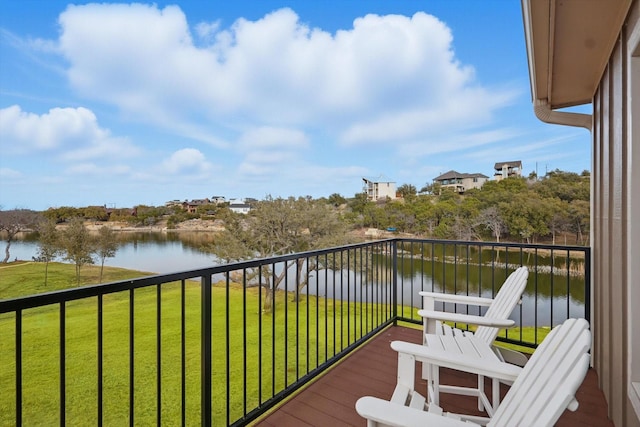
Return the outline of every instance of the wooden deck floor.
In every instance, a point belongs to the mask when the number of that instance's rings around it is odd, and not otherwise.
[[[389,399],[395,386],[397,361],[397,353],[390,349],[389,343],[394,340],[402,340],[412,342],[420,342],[420,334],[418,330],[396,326],[388,329],[374,338],[363,347],[356,351],[338,365],[269,415],[253,424],[262,427],[304,426],[365,426],[367,422],[355,412],[355,403],[360,396],[368,395]],[[570,427],[576,426],[613,427],[613,423],[607,418],[607,408],[603,393],[597,387],[597,373],[591,369],[576,396],[579,403],[579,409],[575,412],[566,411],[556,425]],[[475,398],[441,393],[441,406],[447,411],[481,415],[477,410]],[[441,369],[441,382],[449,384],[472,385],[477,381],[474,376],[446,369]],[[503,385],[502,394],[506,393],[507,387]],[[417,379],[422,385],[425,381]]]

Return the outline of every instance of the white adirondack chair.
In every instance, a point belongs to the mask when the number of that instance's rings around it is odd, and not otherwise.
[[[569,319],[550,332],[518,375],[495,414],[486,425],[490,427],[548,427],[553,426],[566,409],[574,411],[579,407],[574,395],[583,381],[589,366],[591,341],[588,322],[584,319]],[[406,402],[389,401],[368,396],[360,398],[356,404],[356,411],[367,420],[368,427],[383,425],[408,427],[417,426],[437,426],[466,427],[485,424],[469,421],[476,418],[457,414],[444,413],[436,404],[425,404],[425,398],[410,389],[405,395]],[[415,369],[415,361],[424,361],[455,369],[480,372],[487,376],[507,377],[514,374],[513,369],[520,369],[506,362],[496,362],[491,367],[473,357],[460,355],[452,358],[448,352],[413,344],[415,351],[406,369]],[[414,382],[412,377],[410,382],[397,385],[394,397],[402,395],[401,387],[412,389]]]
[[[417,312],[423,319],[423,344],[429,346],[465,354],[473,354],[489,360],[496,356],[500,361],[506,361],[522,367],[527,361],[526,357],[515,351],[492,346],[500,329],[514,326],[514,321],[508,318],[519,302],[527,284],[528,274],[528,267],[520,267],[509,275],[493,299],[461,295],[426,292],[419,292],[423,299],[423,309]],[[424,363],[422,376],[427,382],[429,402],[439,404],[439,392],[478,396],[478,410],[486,410],[491,417],[499,403],[499,379],[493,378],[492,388],[494,392],[490,403],[484,391],[484,375],[478,375],[477,389],[439,384],[439,368]],[[469,305],[488,306],[484,316],[435,311],[435,301]],[[475,332],[465,331],[446,325],[445,321],[479,326]],[[485,351],[486,346],[476,344],[479,340],[491,346],[490,351]],[[475,337],[475,340],[464,339],[471,336]],[[503,379],[507,384],[512,382]]]

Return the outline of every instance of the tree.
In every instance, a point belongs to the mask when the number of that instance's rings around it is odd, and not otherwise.
[[[0,232],[5,232],[7,241],[5,249],[5,256],[2,263],[7,263],[10,257],[10,247],[12,242],[18,233],[24,231],[34,228],[38,222],[40,217],[38,213],[34,211],[25,209],[15,209],[6,211],[0,210]]]
[[[500,212],[496,206],[492,206],[481,210],[476,220],[476,224],[483,226],[491,231],[492,235],[496,238],[496,242],[500,242],[500,238],[503,232],[507,231],[505,223],[500,213]]]
[[[62,233],[62,247],[65,253],[64,258],[69,261],[75,263],[77,284],[80,284],[80,274],[82,266],[95,263],[92,256],[94,250],[93,241],[81,218],[75,218],[70,221],[68,226]]]
[[[215,240],[212,250],[218,257],[226,261],[270,257],[345,244],[349,240],[344,223],[330,205],[310,198],[272,198],[268,196],[265,200],[257,203],[248,216],[230,213],[225,220],[225,230]],[[305,259],[287,261],[283,269],[274,271],[271,266],[248,272],[246,279],[249,284],[262,286],[266,292],[263,308],[267,312],[271,311],[274,293],[286,276],[288,269],[295,265],[298,274],[295,275],[297,290],[301,291],[308,282],[306,271],[312,271],[318,267],[313,260],[306,260],[310,264],[304,269]]]
[[[38,260],[44,262],[45,262],[45,274],[44,285],[47,286],[48,276],[48,270],[49,262],[55,259],[62,251],[60,245],[60,234],[56,228],[56,223],[54,219],[49,219],[40,222],[38,226],[39,235],[38,252]]]
[[[405,199],[411,200],[415,198],[417,191],[415,186],[410,184],[402,184],[399,188],[398,186],[397,192]]]
[[[94,250],[101,262],[100,275],[99,281],[102,282],[104,264],[106,258],[114,257],[116,253],[118,245],[115,233],[108,227],[103,226],[99,230],[98,235],[95,240],[94,244],[95,246]]]
[[[335,207],[338,207],[346,203],[347,203],[347,199],[338,193],[332,193],[328,198],[328,203],[329,203]]]

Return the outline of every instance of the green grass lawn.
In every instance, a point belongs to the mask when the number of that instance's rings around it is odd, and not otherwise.
[[[232,285],[228,288],[222,283],[213,287],[212,411],[215,425],[227,425],[227,401],[232,422],[308,372],[373,328],[372,311],[382,308],[364,304],[345,304],[305,295],[298,304],[291,302],[291,295],[277,293],[274,314],[261,312],[259,291],[254,288],[246,290]],[[168,425],[179,424],[181,412],[181,283],[163,284],[159,293],[156,287],[134,290],[134,327],[131,333],[129,323],[129,291],[103,296],[103,420],[105,425],[121,425],[129,421],[129,337],[132,332],[134,340],[134,405],[136,425],[155,425],[158,401],[157,384],[160,376],[160,399],[162,422]],[[60,306],[54,305],[24,311],[22,315],[23,425],[50,425],[59,423],[60,343]],[[65,329],[66,393],[65,418],[67,425],[93,425],[97,423],[98,375],[98,298],[94,297],[66,303]],[[198,282],[185,282],[185,380],[187,425],[200,424],[200,288]],[[11,264],[0,266],[0,295],[2,299],[69,287],[75,284],[74,265],[50,263],[48,285],[44,286],[44,265],[39,263]],[[0,427],[15,424],[15,314],[3,314],[0,320]],[[105,267],[104,282],[144,276],[144,273]],[[100,268],[88,266],[81,271],[84,284],[96,283]],[[161,360],[157,363],[157,338],[160,333]],[[160,300],[160,332],[157,325],[158,296]]]

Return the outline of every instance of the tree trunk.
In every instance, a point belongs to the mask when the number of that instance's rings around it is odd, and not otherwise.
[[[264,313],[270,313],[272,312],[273,304],[273,290],[267,285],[263,286],[265,290],[265,295],[262,309]]]
[[[3,263],[7,263],[9,259],[10,255],[11,237],[12,236],[9,236],[6,247],[5,248],[5,257],[2,262]]]
[[[48,279],[48,266],[49,262],[48,259],[45,263],[45,275],[44,286],[46,287]]]

